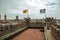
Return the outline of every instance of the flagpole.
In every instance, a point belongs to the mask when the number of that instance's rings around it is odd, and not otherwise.
[[[46,9],[42,9],[41,8],[40,13],[45,13],[45,27],[46,25]]]
[[[0,15],[0,21],[1,19],[1,13]]]
[[[29,14],[27,12],[27,18],[29,18]]]
[[[46,25],[46,11],[45,13],[45,27]]]

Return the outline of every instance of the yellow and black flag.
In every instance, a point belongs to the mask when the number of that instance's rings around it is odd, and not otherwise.
[[[24,9],[26,10],[23,10],[23,14],[28,14],[28,9]]]
[[[40,9],[40,13],[46,13],[46,9]]]

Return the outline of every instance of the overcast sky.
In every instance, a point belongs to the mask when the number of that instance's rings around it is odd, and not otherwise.
[[[7,18],[10,19],[15,19],[15,16],[18,15],[20,19],[23,18],[27,17],[27,15],[22,13],[22,10],[27,9],[29,9],[29,16],[33,19],[38,19],[45,18],[45,12],[44,14],[40,13],[40,9],[45,8],[46,10],[46,17],[53,17],[59,19],[60,19],[60,0],[0,0],[0,14],[2,15],[2,19],[3,19],[5,14],[7,14]]]

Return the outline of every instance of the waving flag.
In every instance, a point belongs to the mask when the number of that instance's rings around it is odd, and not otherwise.
[[[46,13],[46,9],[40,9],[40,13]]]
[[[28,9],[24,9],[26,10],[23,10],[23,14],[28,14]]]

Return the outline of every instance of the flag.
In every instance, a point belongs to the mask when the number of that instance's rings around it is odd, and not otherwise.
[[[46,9],[40,9],[40,13],[46,13]]]
[[[23,14],[27,14],[28,13],[28,9],[24,9],[26,10],[23,10]]]

